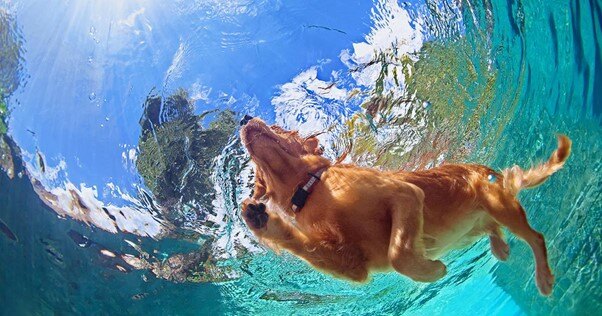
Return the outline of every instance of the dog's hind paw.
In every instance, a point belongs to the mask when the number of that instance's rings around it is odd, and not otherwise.
[[[545,296],[549,296],[552,292],[553,287],[555,282],[555,279],[553,275],[549,269],[537,269],[536,272],[536,278],[537,286],[541,294]]]
[[[491,251],[496,258],[501,261],[506,261],[508,258],[510,253],[510,249],[508,245],[505,241],[498,237],[490,237],[490,245]]]

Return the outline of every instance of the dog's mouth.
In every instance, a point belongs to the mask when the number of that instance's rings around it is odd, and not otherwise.
[[[253,119],[241,128],[241,138],[243,143],[249,152],[253,154],[253,147],[259,142],[271,141],[274,142],[276,141],[275,136],[271,132],[266,124],[256,119]]]
[[[285,153],[291,156],[295,156],[286,145],[284,140],[272,131],[271,128],[262,121],[258,119],[253,119],[241,128],[241,138],[243,143],[252,157],[256,157],[256,152],[254,149],[259,146],[272,147],[276,145]]]

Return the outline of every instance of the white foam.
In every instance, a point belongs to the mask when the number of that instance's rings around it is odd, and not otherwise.
[[[340,55],[341,61],[349,67],[353,69],[359,65],[366,64],[374,61],[379,53],[388,52],[397,57],[406,56],[413,59],[413,54],[421,49],[424,41],[423,28],[420,20],[413,20],[408,11],[401,7],[397,1],[387,0],[380,0],[375,3],[371,18],[373,25],[369,34],[365,37],[365,41],[353,44],[353,52],[344,49]],[[371,65],[352,73],[352,77],[358,85],[372,89],[375,85],[382,67],[381,62],[376,62]],[[384,85],[390,88],[395,86],[393,75],[394,70],[398,75],[398,82],[403,86],[402,66],[397,63],[390,63]]]

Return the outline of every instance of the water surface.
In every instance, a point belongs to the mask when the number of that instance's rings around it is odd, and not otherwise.
[[[244,314],[451,314],[592,314],[602,308],[601,269],[601,175],[602,47],[601,2],[573,1],[570,5],[551,1],[421,1],[399,2],[387,0],[325,3],[318,1],[97,1],[0,1],[0,153],[3,172],[0,178],[0,295],[3,314]],[[450,273],[434,284],[417,284],[395,273],[376,274],[367,285],[356,285],[321,274],[290,254],[277,255],[258,244],[239,216],[238,204],[252,192],[253,169],[238,137],[238,120],[246,113],[306,134],[319,132],[326,156],[335,159],[353,144],[349,162],[386,170],[427,168],[447,162],[475,162],[501,169],[517,164],[526,167],[546,159],[556,146],[555,133],[566,133],[573,141],[573,153],[565,167],[541,186],[520,194],[531,224],[546,236],[551,265],[557,279],[550,298],[540,296],[534,284],[532,252],[522,241],[510,236],[511,257],[501,264],[490,253],[486,239],[443,258]]]

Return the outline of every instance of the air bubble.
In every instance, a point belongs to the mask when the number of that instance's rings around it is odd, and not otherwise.
[[[93,91],[92,93],[90,93],[88,97],[90,101],[94,101],[96,99],[96,95]]]

